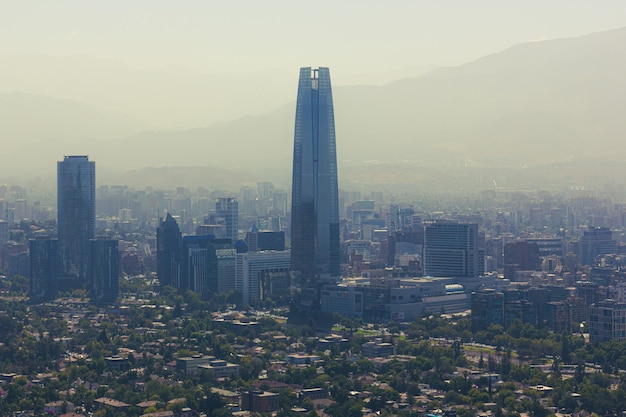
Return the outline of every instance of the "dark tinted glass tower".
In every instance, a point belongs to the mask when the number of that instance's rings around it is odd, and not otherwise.
[[[35,239],[29,241],[31,269],[30,288],[30,299],[34,302],[42,302],[52,300],[56,297],[57,290],[56,286],[59,272],[59,263],[58,240],[45,238],[46,239]]]
[[[216,203],[216,216],[219,223],[224,223],[226,230],[226,237],[231,239],[235,243],[238,239],[238,203],[236,199],[231,197],[220,197]]]
[[[182,235],[175,219],[168,213],[162,221],[157,229],[157,274],[159,282],[161,286],[172,286],[176,288],[181,288],[182,282]]]
[[[88,156],[65,156],[63,161],[59,161],[57,169],[58,179],[57,187],[58,209],[58,231],[59,249],[61,257],[61,267],[63,278],[73,280],[78,286],[86,284],[89,265],[89,241],[95,237],[95,163],[88,160]]]
[[[236,249],[230,238],[218,239],[211,235],[183,237],[183,255],[184,261],[183,270],[183,280],[189,290],[206,295],[217,293],[225,293],[235,288],[235,263]]]
[[[312,69],[308,67],[300,70],[295,122],[292,186],[291,264],[295,287],[299,294],[293,294],[303,304],[311,303],[315,308],[319,303],[319,289],[325,282],[336,282],[340,274],[338,188],[334,115],[329,68]]]
[[[119,264],[118,241],[109,239],[102,238],[90,240],[91,257],[90,269],[91,273],[91,289],[90,294],[92,302],[99,304],[113,303],[117,300],[119,291]]]

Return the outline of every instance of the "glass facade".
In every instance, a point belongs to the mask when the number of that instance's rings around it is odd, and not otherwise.
[[[89,241],[95,237],[95,163],[88,160],[88,156],[65,156],[63,161],[58,161],[57,170],[58,236],[61,259],[61,268],[63,277],[78,280],[85,283],[87,279],[89,264]]]
[[[91,252],[91,301],[97,304],[113,303],[117,300],[119,291],[119,262],[118,241],[114,240],[101,238],[90,240]]]
[[[223,197],[218,199],[215,209],[217,220],[225,225],[226,229],[226,237],[231,239],[234,244],[238,239],[238,203],[236,199],[231,197]]]
[[[175,219],[168,213],[157,229],[157,275],[161,286],[172,286],[176,288],[181,288],[182,272],[183,261],[182,256],[182,235]]]
[[[312,69],[307,67],[300,70],[295,122],[292,187],[291,262],[294,284],[300,295],[300,300],[319,304],[319,287],[326,282],[335,282],[340,276],[338,188],[334,115],[329,68]]]
[[[42,302],[52,300],[55,298],[57,290],[56,285],[59,269],[58,239],[35,239],[29,241],[30,263],[31,268],[30,283],[30,300],[36,302]]]

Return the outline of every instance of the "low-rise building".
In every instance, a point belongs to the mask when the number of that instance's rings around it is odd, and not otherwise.
[[[394,348],[392,344],[384,342],[380,339],[375,340],[377,341],[370,341],[362,344],[362,355],[369,358],[380,357],[386,357],[394,354]]]
[[[328,392],[326,389],[322,388],[310,388],[308,389],[303,389],[298,393],[298,397],[301,398],[308,398],[312,400],[314,400],[323,399],[328,397]]]
[[[210,371],[214,379],[227,378],[237,378],[239,375],[239,365],[235,364],[222,360],[212,360],[207,364],[199,365],[197,369],[200,371],[205,370]]]
[[[254,390],[242,393],[242,410],[254,412],[270,412],[277,411],[279,407],[279,396],[277,393],[273,393],[260,390],[257,391]]]
[[[129,358],[125,358],[118,356],[105,357],[105,363],[110,370],[119,371],[125,371],[130,369],[130,363],[128,359]]]
[[[129,409],[130,405],[126,403],[110,398],[105,397],[100,398],[96,399],[95,398],[94,403],[97,409],[107,408],[105,407],[111,408],[117,412],[123,412]]]
[[[176,371],[180,374],[186,376],[191,376],[195,375],[199,372],[198,367],[204,365],[208,365],[212,361],[216,359],[214,356],[194,355],[190,357],[177,358],[176,363]]]
[[[52,415],[57,416],[61,415],[61,414],[73,411],[75,407],[73,403],[61,400],[45,403],[44,406],[44,413],[48,415]]]
[[[296,365],[314,364],[316,361],[320,360],[320,357],[316,355],[300,354],[290,354],[286,356],[286,362]]]

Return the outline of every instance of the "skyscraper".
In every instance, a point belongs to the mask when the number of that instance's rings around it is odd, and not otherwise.
[[[57,290],[57,282],[59,271],[59,262],[58,239],[41,238],[39,239],[33,239],[29,241],[30,263],[31,270],[30,281],[30,299],[34,302],[42,302],[52,300],[55,298]]]
[[[182,235],[175,219],[168,213],[162,221],[157,229],[157,275],[161,286],[172,286],[176,288],[181,288],[182,272],[183,263],[182,256]]]
[[[236,199],[232,197],[222,197],[217,200],[215,208],[217,222],[225,225],[226,229],[226,237],[231,239],[234,244],[238,239],[238,203]]]
[[[301,293],[293,295],[303,303],[310,303],[316,308],[319,304],[319,290],[321,285],[327,282],[335,282],[340,276],[338,188],[334,115],[329,68],[312,69],[307,67],[300,70],[295,122],[292,185],[291,264],[295,288]]]
[[[182,256],[184,260],[182,270],[184,287],[201,294],[208,295],[219,293],[226,293],[235,289],[235,264],[236,250],[232,240],[228,238],[218,239],[211,235],[183,237],[183,251]]]
[[[113,303],[117,300],[119,291],[119,264],[118,241],[104,238],[90,240],[90,248],[91,252],[90,260],[91,287],[90,290],[91,301],[97,304]]]
[[[62,277],[73,281],[75,285],[83,285],[87,283],[89,263],[90,246],[89,241],[95,237],[95,163],[88,160],[88,156],[65,156],[63,161],[59,161],[57,165],[57,175],[58,231],[59,249],[61,257],[61,269]]]

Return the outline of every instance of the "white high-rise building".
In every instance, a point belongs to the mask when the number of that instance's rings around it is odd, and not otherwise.
[[[236,272],[235,289],[242,295],[243,305],[249,305],[258,300],[264,299],[268,296],[282,294],[288,292],[290,284],[290,266],[291,264],[289,251],[264,251],[260,252],[254,252],[238,253],[236,261]]]

